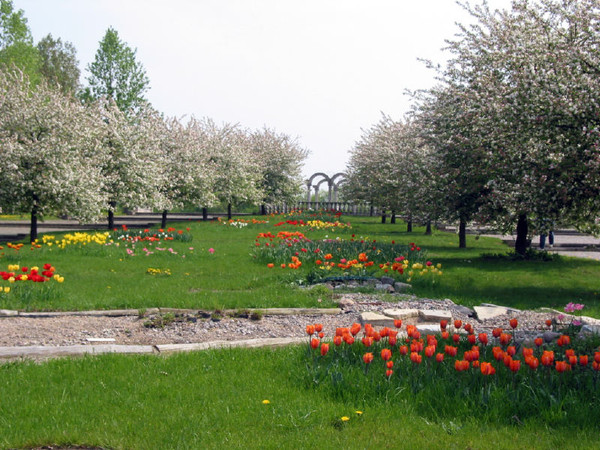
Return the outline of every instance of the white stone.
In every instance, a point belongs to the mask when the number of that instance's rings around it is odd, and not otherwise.
[[[411,319],[415,319],[419,317],[419,309],[386,309],[382,312],[387,316],[391,317],[394,319],[406,320]]]
[[[416,324],[416,327],[419,332],[427,334],[433,334],[440,333],[440,328],[439,324],[427,324],[421,323],[423,324]]]
[[[476,314],[478,319],[481,321],[494,318],[508,313],[508,309],[504,307],[496,306],[474,306],[473,308]]]
[[[360,314],[360,320],[363,325],[368,323],[375,327],[394,327],[394,318],[384,315],[378,313],[372,312],[367,311]]]
[[[451,312],[447,310],[419,310],[419,316],[422,321],[427,322],[435,322],[439,323],[442,320],[446,320],[450,322],[452,318]]]

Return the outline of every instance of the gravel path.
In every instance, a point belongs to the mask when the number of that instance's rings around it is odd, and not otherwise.
[[[528,311],[519,311],[482,322],[466,315],[465,311],[449,300],[420,299],[407,295],[385,296],[386,301],[382,301],[380,296],[363,294],[344,294],[342,298],[352,300],[354,304],[343,309],[341,313],[332,315],[267,315],[259,320],[226,317],[219,321],[199,318],[195,315],[189,314],[162,327],[148,327],[144,325],[153,316],[140,318],[136,316],[110,317],[106,316],[66,316],[37,318],[21,317],[5,317],[0,319],[0,346],[62,346],[82,344],[108,343],[127,345],[139,344],[148,345],[196,343],[223,340],[233,341],[260,338],[293,337],[304,337],[307,324],[322,323],[327,337],[331,337],[337,327],[348,327],[354,322],[359,322],[360,313],[364,311],[381,311],[392,308],[442,309],[451,311],[454,319],[460,319],[465,323],[470,322],[477,332],[489,332],[495,327],[509,328],[508,320],[515,317],[519,320],[518,332],[529,335],[538,334],[544,330],[544,322],[553,314]],[[388,300],[395,297],[400,300],[392,302]]]

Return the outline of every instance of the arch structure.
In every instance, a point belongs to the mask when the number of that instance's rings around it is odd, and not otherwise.
[[[338,192],[339,186],[345,182],[345,174],[341,172],[337,173],[330,177],[326,173],[318,172],[312,175],[305,183],[307,189],[306,200],[309,204],[314,191],[315,203],[319,203],[319,191],[322,184],[326,183],[328,191],[328,203],[338,202]]]

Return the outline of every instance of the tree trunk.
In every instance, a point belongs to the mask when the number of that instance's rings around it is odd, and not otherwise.
[[[228,202],[227,211],[228,220],[231,220],[232,218],[232,206],[230,202],[229,204]]]
[[[409,217],[407,223],[407,232],[409,233],[413,231],[412,223],[412,219],[413,218]]]
[[[384,210],[383,209],[381,219],[381,223],[384,224],[386,223],[386,211]]]
[[[38,221],[38,196],[34,194],[33,197],[33,204],[31,212],[30,235],[30,242],[33,243],[38,237],[38,229],[37,225]]]
[[[396,222],[396,217],[394,209],[393,211],[392,209],[391,214],[390,223],[393,224],[397,223]]]
[[[465,219],[461,217],[460,219],[459,228],[459,248],[466,248],[466,219]]]
[[[370,207],[370,211],[369,215],[371,218],[374,214],[374,207],[372,204]]]
[[[168,210],[164,209],[162,213],[161,228],[163,229],[167,228],[166,227],[167,220]]]
[[[527,238],[528,232],[528,222],[526,214],[520,214],[518,218],[517,227],[517,235],[515,245],[515,252],[520,255],[524,256],[528,247],[528,242]]]
[[[432,229],[431,220],[429,220],[426,222],[426,226],[425,235],[431,235],[432,233]]]
[[[114,228],[114,210],[116,207],[116,202],[114,201],[110,201],[109,203],[108,218],[108,230],[113,230]]]
[[[207,221],[208,220],[207,213],[207,208],[205,207],[203,208],[202,209],[202,219],[203,221]]]
[[[261,215],[266,215],[266,206],[267,205],[263,204],[261,206]]]

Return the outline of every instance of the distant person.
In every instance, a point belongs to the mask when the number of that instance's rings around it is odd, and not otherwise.
[[[543,231],[540,235],[540,239],[539,246],[540,250],[544,250],[545,249],[546,237],[548,237],[548,242],[550,246],[550,248],[553,248],[554,244],[554,235],[553,230],[549,230],[547,234]]]

